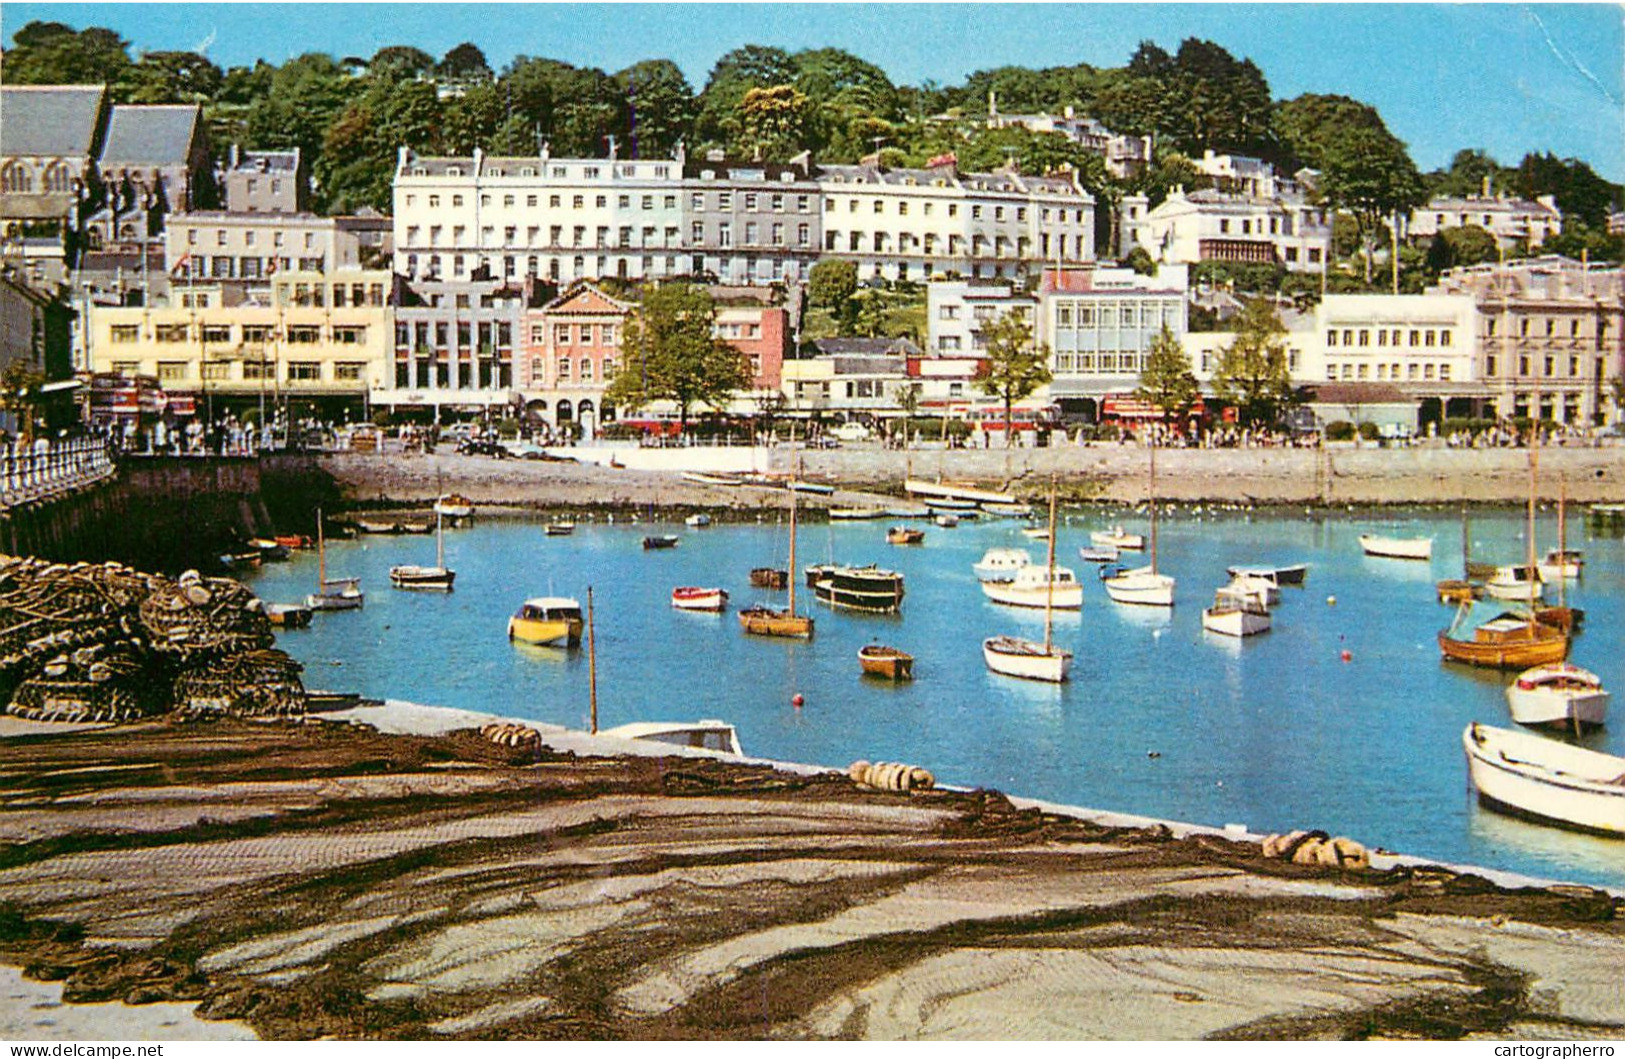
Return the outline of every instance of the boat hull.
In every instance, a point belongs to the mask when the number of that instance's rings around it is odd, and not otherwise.
[[[1568,656],[1569,638],[1557,630],[1536,626],[1536,632],[1529,638],[1515,641],[1491,642],[1469,641],[1451,638],[1446,631],[1441,631],[1437,637],[1442,656],[1447,660],[1488,668],[1521,670],[1540,665],[1561,662]]]
[[[1042,609],[1049,605],[1058,610],[1080,610],[1083,603],[1083,586],[1076,581],[1055,583],[1052,592],[1042,584],[1018,586],[1012,582],[985,582],[981,583],[984,595],[993,602],[1008,606]]]
[[[391,583],[396,587],[404,589],[435,591],[453,591],[455,572],[447,569],[409,566],[391,568],[390,575]]]
[[[1432,538],[1392,538],[1367,535],[1360,535],[1359,541],[1364,552],[1368,556],[1422,561],[1431,560]]]
[[[1463,742],[1469,776],[1481,802],[1494,809],[1557,826],[1625,839],[1625,785],[1607,781],[1625,773],[1625,759],[1589,751],[1541,737],[1473,724],[1464,729]]]
[[[1112,547],[1122,550],[1143,550],[1145,546],[1145,538],[1139,534],[1130,534],[1115,530],[1109,531],[1095,531],[1090,533],[1091,544],[1097,547]]]
[[[819,601],[836,608],[875,613],[891,613],[898,610],[905,595],[903,575],[885,571],[861,571],[838,568],[815,580],[813,587],[815,596]]]
[[[1167,575],[1152,573],[1148,567],[1128,571],[1116,577],[1105,578],[1102,582],[1109,597],[1115,602],[1127,604],[1168,607],[1173,606],[1174,598],[1175,579]]]
[[[509,640],[539,646],[579,646],[584,625],[581,619],[530,619],[514,617],[509,620],[508,632]]]
[[[789,572],[785,570],[772,568],[755,568],[749,573],[750,582],[753,587],[776,590],[785,590],[788,586]]]
[[[673,592],[671,598],[671,607],[682,610],[719,613],[725,609],[729,596],[724,589],[677,588]]]
[[[1047,653],[1042,644],[1006,636],[986,638],[983,645],[984,660],[988,669],[996,673],[1021,679],[1052,683],[1061,683],[1067,680],[1073,658],[1072,652],[1052,646]]]
[[[810,638],[814,632],[814,621],[811,616],[796,615],[786,611],[774,611],[763,607],[740,611],[738,615],[743,632],[751,635],[790,638]]]
[[[365,596],[358,590],[345,590],[336,592],[322,592],[310,594],[306,598],[306,607],[312,611],[338,611],[362,608]]]
[[[1202,627],[1212,633],[1239,638],[1268,632],[1272,626],[1269,614],[1240,609],[1205,608],[1202,613]]]
[[[893,648],[877,647],[864,647],[858,653],[862,673],[896,681],[909,680],[913,679],[912,669],[914,660],[912,656]]]
[[[1607,691],[1569,692],[1548,688],[1523,690],[1514,685],[1508,688],[1507,697],[1511,716],[1514,721],[1525,726],[1568,728],[1578,725],[1584,727],[1594,727],[1604,725],[1610,696]]]

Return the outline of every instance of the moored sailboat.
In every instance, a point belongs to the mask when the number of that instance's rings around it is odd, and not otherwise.
[[[392,567],[390,571],[391,582],[396,588],[420,590],[452,591],[456,573],[445,566],[443,522],[444,517],[437,507],[436,514],[436,563],[433,567],[405,564]]]
[[[797,494],[793,489],[790,494],[789,550],[789,571],[785,579],[789,594],[787,607],[783,610],[777,610],[759,603],[740,610],[737,617],[745,634],[792,638],[810,638],[814,632],[814,619],[809,615],[805,616],[796,614],[796,581],[794,576],[796,556],[797,520]],[[753,584],[760,571],[752,571]]]
[[[306,596],[306,606],[313,611],[347,610],[360,608],[364,602],[364,594],[359,586],[359,578],[344,578],[328,579],[325,558],[325,532],[322,511],[318,508],[316,512],[318,560],[318,582],[317,591]]]
[[[1046,590],[1044,641],[1040,643],[1008,635],[998,635],[985,639],[983,644],[984,664],[993,672],[1018,678],[1058,684],[1067,680],[1073,657],[1073,653],[1053,644],[1053,618],[1055,587],[1055,557],[1054,534],[1056,499],[1052,481],[1050,501],[1050,535],[1045,582]],[[1081,588],[1078,600],[1081,606]],[[991,586],[984,583],[984,590]]]
[[[1158,572],[1157,566],[1158,518],[1156,492],[1156,446],[1153,440],[1149,447],[1150,459],[1148,494],[1150,506],[1149,563],[1143,567],[1127,569],[1114,565],[1102,567],[1100,577],[1108,595],[1115,602],[1129,604],[1171,607],[1174,601],[1175,578]]]

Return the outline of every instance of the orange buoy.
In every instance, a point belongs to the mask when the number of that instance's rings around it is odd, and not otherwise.
[[[799,693],[797,693],[792,696],[791,703],[794,708],[799,709],[804,705],[804,697]]]
[[[1340,652],[1340,657],[1343,662],[1347,663],[1352,661],[1352,653],[1346,649]]]

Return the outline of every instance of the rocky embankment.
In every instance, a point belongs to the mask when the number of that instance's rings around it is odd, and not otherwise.
[[[1519,503],[1528,499],[1528,453],[1515,449],[1461,450],[1439,448],[1343,449],[1169,449],[1157,451],[1157,495],[1165,500],[1202,503],[1324,505],[1442,503]],[[452,488],[481,504],[552,510],[592,508],[633,511],[650,508],[751,513],[788,504],[783,490],[695,484],[674,473],[569,461],[494,460],[489,457],[342,453],[321,458],[347,503],[358,506],[423,505]],[[761,450],[759,464],[777,473],[790,473],[799,462],[803,478],[841,487],[834,496],[803,496],[800,503],[809,508],[897,504],[906,476],[966,482],[1040,499],[1053,475],[1063,496],[1074,501],[1141,503],[1149,493],[1149,452],[1134,446],[1105,445],[1048,449],[919,451],[908,453],[865,445],[833,450]],[[1539,452],[1539,490],[1543,501],[1555,502],[1561,482],[1571,502],[1625,501],[1625,448],[1553,448]],[[696,450],[695,466],[704,466],[705,450]]]
[[[1621,901],[1585,887],[1501,890],[1481,878],[1440,869],[1369,870],[1360,857],[1299,857],[1267,857],[1256,843],[1100,824],[1015,806],[994,791],[879,791],[838,774],[805,775],[705,758],[575,758],[528,738],[390,736],[340,723],[217,721],[211,724],[148,724],[0,740],[0,960],[62,985],[67,1002],[196,1003],[199,1017],[244,1022],[263,1037],[414,1038],[1619,1038],[1625,1035]]]

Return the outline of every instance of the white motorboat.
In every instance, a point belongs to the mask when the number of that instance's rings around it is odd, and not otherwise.
[[[1103,531],[1091,531],[1090,536],[1091,544],[1100,547],[1113,547],[1122,550],[1142,550],[1146,547],[1144,535],[1128,533],[1119,525]]]
[[[655,742],[681,747],[707,750],[729,755],[744,756],[735,727],[721,720],[703,719],[693,722],[635,722],[600,731],[599,736]]]
[[[1050,495],[1049,516],[1050,537],[1046,564],[1041,573],[1044,589],[1044,638],[1041,643],[1014,636],[1001,635],[985,638],[983,645],[984,662],[990,671],[1012,677],[1058,684],[1067,680],[1073,653],[1053,643],[1053,612],[1057,605],[1058,571],[1055,565],[1055,549],[1053,536],[1056,514],[1056,498],[1054,482],[1052,478]],[[1031,566],[1018,569],[1019,578],[1038,568]],[[1008,587],[984,581],[983,589]],[[1081,607],[1081,586],[1076,594]]]
[[[1618,837],[1625,837],[1625,758],[1584,749],[1546,737],[1473,723],[1464,730],[1463,741],[1469,776],[1482,805],[1545,823]]]
[[[943,528],[953,528],[959,526],[960,518],[957,514],[949,513],[943,513],[935,516],[935,524]]]
[[[996,547],[987,550],[979,561],[972,566],[980,582],[1007,582],[1013,579],[1018,570],[1031,565],[1031,557],[1025,550],[1016,548]]]
[[[1044,644],[1008,635],[1000,635],[985,639],[983,644],[984,662],[992,672],[1019,678],[1060,684],[1067,680],[1073,657],[1072,652],[1052,645],[1046,648]]]
[[[1572,549],[1552,549],[1536,565],[1543,581],[1555,581],[1561,579],[1576,579],[1580,577],[1584,563],[1583,555],[1580,551]]]
[[[474,511],[474,505],[468,498],[456,493],[450,493],[439,496],[434,505],[434,510],[437,514],[456,522],[470,517]]]
[[[1432,537],[1414,538],[1400,538],[1367,534],[1361,534],[1358,539],[1366,556],[1425,561],[1431,559]]]
[[[1268,608],[1251,595],[1235,591],[1227,585],[1216,592],[1213,606],[1202,611],[1202,625],[1204,629],[1217,634],[1235,637],[1244,637],[1269,631],[1271,627],[1271,618]]]
[[[1120,557],[1120,550],[1113,546],[1092,546],[1079,549],[1079,556],[1083,561],[1097,563],[1116,563]]]
[[[1082,608],[1083,590],[1070,567],[1053,567],[1053,578],[1048,567],[1031,564],[1016,571],[1009,582],[982,581],[981,588],[985,595],[994,602],[1011,606],[1076,610]]]
[[[1153,566],[1148,566],[1125,570],[1120,567],[1107,566],[1101,569],[1101,581],[1111,599],[1118,603],[1172,607],[1175,579],[1170,576],[1158,573]]]
[[[1265,578],[1249,574],[1235,574],[1225,588],[1255,600],[1265,607],[1273,606],[1280,601],[1280,592],[1275,582]]]
[[[673,589],[671,596],[671,606],[676,609],[716,613],[725,609],[729,596],[726,590],[715,587],[704,587],[686,586]]]
[[[1573,729],[1604,724],[1610,694],[1603,688],[1601,680],[1596,674],[1567,662],[1535,666],[1523,672],[1505,691],[1512,719],[1519,724]]]
[[[1049,540],[1051,535],[1049,528],[1040,526],[1041,527],[1026,527],[1021,530],[1022,535],[1033,540]]]
[[[710,515],[703,513],[696,513],[685,518],[685,525],[692,528],[700,528],[709,527],[712,523],[712,519]]]
[[[1493,598],[1510,601],[1531,601],[1540,599],[1543,593],[1543,583],[1537,567],[1518,564],[1496,566],[1493,572],[1483,583],[1483,592]]]

